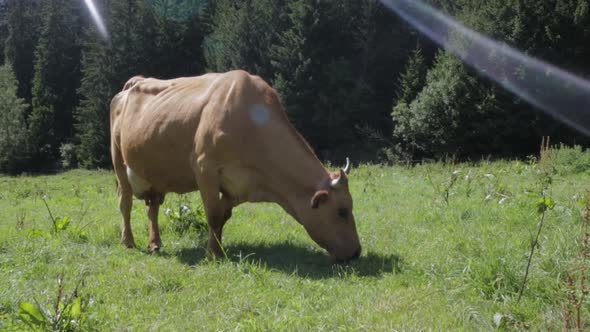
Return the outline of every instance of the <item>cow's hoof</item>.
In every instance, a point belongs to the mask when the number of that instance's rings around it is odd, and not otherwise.
[[[161,244],[150,244],[148,247],[149,251],[152,253],[158,253],[160,252]]]
[[[207,255],[209,259],[216,260],[218,260],[226,258],[226,257],[225,253],[221,250],[214,250],[208,249],[207,251]]]
[[[132,249],[130,248],[135,248],[136,246],[133,240],[122,240],[121,243],[127,248]]]

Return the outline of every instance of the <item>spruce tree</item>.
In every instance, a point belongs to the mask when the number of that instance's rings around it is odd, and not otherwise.
[[[400,149],[398,152],[406,153],[411,158],[417,143],[414,138],[415,131],[412,127],[412,123],[414,116],[409,106],[424,86],[427,68],[425,59],[422,53],[422,49],[419,44],[410,56],[405,69],[400,76],[399,81],[399,89],[397,99],[392,111],[391,116],[394,123],[394,138]]]
[[[316,99],[316,94],[321,84],[319,75],[316,71],[318,58],[316,54],[319,50],[310,45],[314,35],[314,30],[318,30],[320,15],[319,11],[314,8],[314,1],[306,0],[295,0],[289,2],[287,8],[287,28],[281,33],[277,42],[272,48],[272,63],[274,71],[274,86],[281,96],[288,115],[298,129],[315,147],[322,136],[315,126],[314,115],[314,106]]]
[[[73,138],[73,113],[77,100],[76,90],[80,79],[79,66],[80,48],[78,44],[79,14],[77,3],[66,0],[47,0],[43,6],[43,19],[41,32],[35,52],[35,71],[32,90],[32,111],[28,119],[29,128],[28,133],[30,146],[35,148],[31,152],[31,166],[38,169],[44,169],[54,168],[60,145]]]
[[[4,65],[0,67],[0,172],[5,173],[16,173],[23,169],[26,158],[26,126],[24,120],[25,111],[28,106],[22,98],[18,98],[17,93],[17,82],[13,72],[9,65]]]
[[[156,25],[153,13],[146,2],[142,0],[109,1],[109,21],[111,42],[112,62],[114,77],[113,85],[120,89],[128,78],[137,75],[150,76],[154,66],[152,64],[157,51],[156,42]]]
[[[411,55],[404,71],[401,75],[399,80],[400,90],[398,93],[398,103],[408,103],[413,100],[424,85],[427,67],[426,60],[423,54],[422,47],[418,44]]]
[[[280,9],[284,7],[284,1],[254,0],[239,1],[235,0],[220,0],[212,3],[206,19],[212,31],[206,38],[204,46],[205,57],[209,70],[217,72],[223,72],[234,69],[242,69],[258,75],[268,80],[272,79],[273,73],[270,55],[271,46],[275,43],[282,24],[282,18],[279,14]]]
[[[116,90],[112,63],[112,49],[108,42],[103,40],[95,28],[89,28],[85,33],[85,41],[81,63],[82,79],[79,91],[80,99],[80,104],[76,110],[76,123],[77,159],[81,166],[88,168],[109,166],[110,162],[109,105]],[[103,13],[109,7],[107,2],[102,7],[97,4]]]
[[[136,75],[157,76],[161,73],[156,57],[159,51],[157,47],[157,23],[148,3],[138,0],[123,0],[121,1],[106,1],[97,3],[107,21],[109,28],[109,42],[103,42],[93,28],[87,30],[83,49],[82,66],[82,77],[80,91],[80,103],[76,111],[76,124],[77,152],[78,159],[83,167],[91,168],[96,167],[107,167],[110,163],[110,103],[114,95],[122,89],[124,83],[131,77]],[[161,52],[174,52],[169,49]]]
[[[18,83],[18,88],[17,93],[19,97],[24,98],[27,102],[31,101],[32,80],[34,75],[34,55],[39,33],[40,21],[40,0],[8,0],[7,4],[7,15],[6,20],[7,36],[4,49],[5,61],[11,65]]]
[[[3,65],[5,62],[5,45],[8,35],[8,25],[7,21],[8,15],[8,4],[6,0],[0,0],[0,65]]]
[[[372,138],[389,136],[391,129],[391,122],[389,108],[395,95],[391,88],[391,80],[401,69],[411,44],[416,39],[408,33],[408,27],[390,13],[379,1],[373,0],[358,1],[354,0],[337,1],[330,9],[328,24],[334,27],[327,38],[335,39],[333,48],[322,61],[329,64],[332,71],[327,73],[324,95],[325,104],[322,108],[333,107],[335,115],[331,115],[330,130],[334,145],[343,145],[355,148],[369,155],[377,151],[384,140],[376,140]],[[364,138],[371,139],[368,145]]]
[[[150,63],[150,75],[162,78],[195,75],[202,73],[205,67],[202,51],[202,45],[205,33],[200,14],[203,8],[195,1],[185,0],[149,0],[150,10],[153,14],[155,25],[155,51]]]

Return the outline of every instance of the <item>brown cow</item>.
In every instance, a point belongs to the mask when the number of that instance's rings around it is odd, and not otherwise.
[[[123,216],[122,243],[128,247],[135,246],[130,223],[132,195],[144,200],[148,206],[149,228],[149,248],[153,251],[159,250],[161,243],[157,220],[159,208],[167,192],[184,193],[200,190],[209,228],[208,248],[210,253],[218,256],[222,254],[221,245],[222,227],[231,216],[232,208],[244,202],[275,202],[302,224],[312,239],[338,259],[344,260],[359,257],[361,249],[352,211],[352,200],[348,187],[347,174],[350,168],[348,160],[345,169],[331,174],[325,169],[310,147],[289,122],[275,90],[260,78],[241,71],[233,71],[221,74],[208,74],[196,77],[161,80],[136,76],[127,82],[124,90],[114,97],[111,104],[111,142],[112,159],[119,186],[120,210]]]

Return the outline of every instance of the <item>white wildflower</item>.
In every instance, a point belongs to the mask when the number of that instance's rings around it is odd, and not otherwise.
[[[503,318],[504,320],[504,315],[500,313],[495,313],[493,317],[494,324],[498,327],[501,325]]]

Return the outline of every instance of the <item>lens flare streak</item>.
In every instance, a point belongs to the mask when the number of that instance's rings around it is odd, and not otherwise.
[[[590,82],[584,79],[546,62],[531,57],[503,43],[498,42],[466,27],[460,23],[418,0],[379,0],[385,5],[418,30],[432,40],[457,56],[484,75],[495,81],[503,87],[532,105],[586,135],[590,136]]]
[[[108,39],[108,33],[102,18],[95,5],[93,1],[94,0],[84,0],[85,3],[95,23],[98,30],[98,31],[104,39]]]

